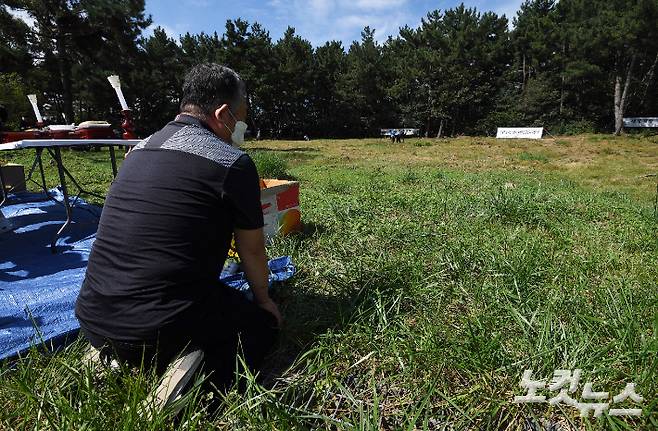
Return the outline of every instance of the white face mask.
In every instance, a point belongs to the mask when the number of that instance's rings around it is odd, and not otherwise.
[[[242,121],[236,121],[235,129],[232,134],[231,139],[234,146],[239,147],[244,144],[244,136],[246,131],[248,127],[246,123]]]
[[[234,129],[231,134],[231,139],[233,146],[237,147],[241,147],[244,143],[244,136],[248,126],[245,122],[241,121],[237,121],[237,120],[229,108],[229,112],[234,120],[236,120],[235,124]],[[226,126],[229,131],[232,130]]]

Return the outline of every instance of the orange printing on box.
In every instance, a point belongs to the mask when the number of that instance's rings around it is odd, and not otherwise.
[[[264,230],[265,236],[269,239],[278,234],[284,235],[301,230],[301,215],[299,207],[299,183],[295,181],[291,181],[270,179],[261,180],[266,187],[261,189],[261,203],[263,211],[265,225]]]

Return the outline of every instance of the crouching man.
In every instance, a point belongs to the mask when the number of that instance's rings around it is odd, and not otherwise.
[[[192,69],[185,78],[179,116],[141,144],[128,156],[108,193],[82,288],[76,304],[76,313],[84,335],[92,345],[134,366],[154,365],[161,373],[174,357],[186,348],[201,348],[205,354],[205,370],[213,372],[212,382],[221,388],[230,383],[235,371],[236,353],[243,353],[249,368],[257,369],[273,345],[281,322],[279,310],[268,294],[268,271],[265,254],[259,180],[255,165],[249,156],[237,148],[243,141],[246,128],[247,104],[245,84],[233,70],[216,64],[203,64]],[[218,281],[233,234],[246,276],[254,293],[253,303]]]

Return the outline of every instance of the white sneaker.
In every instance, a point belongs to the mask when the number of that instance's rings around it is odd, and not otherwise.
[[[152,417],[153,410],[161,410],[173,403],[182,397],[183,391],[191,380],[201,364],[204,356],[203,350],[196,350],[179,357],[170,364],[166,372],[162,377],[159,385],[142,404],[142,415],[148,418]],[[185,406],[176,404],[173,408],[172,414],[176,414]]]

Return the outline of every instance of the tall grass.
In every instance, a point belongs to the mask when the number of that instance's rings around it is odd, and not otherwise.
[[[252,151],[250,154],[256,166],[261,178],[278,179],[284,179],[289,178],[288,170],[288,164],[286,159],[273,152],[263,151]]]
[[[291,254],[300,271],[292,281],[275,292],[286,320],[280,344],[269,360],[264,380],[249,379],[243,392],[233,389],[211,408],[204,391],[193,391],[181,416],[174,420],[164,411],[149,422],[138,416],[138,406],[156,382],[152,374],[122,370],[99,377],[81,362],[82,341],[53,356],[32,352],[18,361],[4,364],[0,375],[0,424],[7,429],[265,429],[408,430],[655,429],[658,425],[658,303],[658,229],[652,201],[640,201],[613,188],[591,189],[558,174],[510,170],[467,172],[459,169],[397,166],[386,163],[325,163],[301,163],[286,170],[302,183],[302,212],[307,228],[299,235],[278,239],[268,251],[271,256]],[[550,378],[555,369],[584,369],[583,381],[593,382],[595,389],[619,393],[627,382],[634,382],[645,399],[642,418],[578,418],[578,411],[567,406],[513,405],[513,396],[525,393],[518,385],[524,370],[532,369],[537,377]]]

